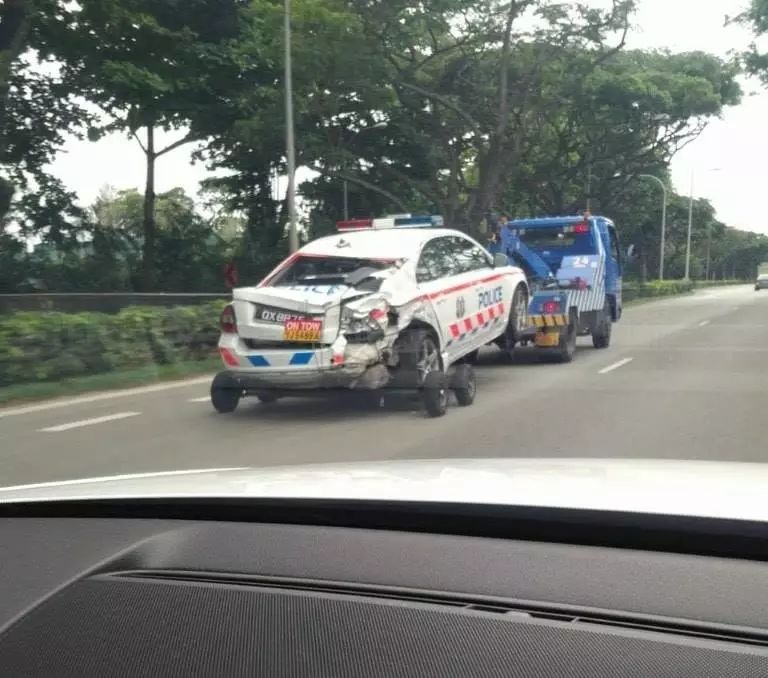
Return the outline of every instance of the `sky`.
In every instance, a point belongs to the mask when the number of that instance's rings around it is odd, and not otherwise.
[[[768,224],[761,198],[768,185],[768,134],[764,133],[768,119],[768,90],[758,82],[744,78],[742,83],[745,93],[742,104],[725,110],[721,119],[712,120],[706,130],[673,158],[671,166],[673,183],[679,193],[688,194],[693,180],[694,195],[710,199],[716,209],[719,219],[733,227],[768,233]],[[700,50],[726,57],[730,51],[744,49],[752,39],[749,30],[736,26],[724,27],[724,17],[736,15],[743,10],[749,0],[637,0],[638,9],[633,19],[634,27],[627,40],[628,48],[665,48],[675,52]],[[115,134],[96,142],[69,141],[53,163],[52,170],[86,204],[90,204],[105,185],[118,189],[142,188],[144,180],[144,156],[134,140]],[[197,195],[199,181],[210,175],[201,164],[191,165],[189,147],[182,147],[158,159],[156,172],[158,193],[180,185],[191,195]],[[164,145],[176,139],[180,132],[160,136],[155,143]],[[589,5],[604,6],[608,0],[586,0]],[[297,179],[307,175],[299,171]]]

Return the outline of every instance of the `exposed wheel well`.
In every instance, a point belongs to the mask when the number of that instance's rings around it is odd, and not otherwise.
[[[438,347],[442,351],[442,344],[441,339],[436,329],[428,323],[417,319],[415,319],[410,322],[408,326],[402,330],[403,332],[414,329],[422,329],[428,332],[435,341]]]

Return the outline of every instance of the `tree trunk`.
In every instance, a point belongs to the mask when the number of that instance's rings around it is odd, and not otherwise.
[[[155,209],[155,165],[156,157],[154,141],[154,128],[152,124],[147,124],[147,137],[145,149],[146,165],[146,178],[143,208],[143,236],[144,234],[142,269],[142,291],[147,292],[154,290],[156,279],[156,232]]]
[[[4,0],[0,5],[0,125],[4,120],[5,106],[7,99],[12,64],[25,48],[29,24],[29,16],[31,8],[31,0]]]

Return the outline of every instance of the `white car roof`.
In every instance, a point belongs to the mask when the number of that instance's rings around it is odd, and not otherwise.
[[[299,250],[299,254],[326,255],[380,259],[415,258],[425,242],[435,237],[450,235],[466,235],[457,230],[441,228],[394,228],[392,229],[348,231],[320,238],[309,243]],[[338,247],[341,241],[349,243],[348,246]]]

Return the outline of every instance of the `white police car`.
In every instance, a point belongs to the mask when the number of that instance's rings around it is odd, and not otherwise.
[[[242,396],[254,395],[265,403],[287,395],[310,395],[329,388],[357,389],[379,393],[381,389],[421,389],[428,414],[438,417],[446,412],[448,388],[453,389],[460,404],[471,405],[475,394],[474,376],[469,361],[482,345],[494,342],[510,350],[527,321],[528,286],[522,270],[508,265],[505,257],[494,258],[479,243],[459,231],[442,228],[441,218],[401,216],[340,222],[337,234],[317,239],[287,258],[257,286],[234,289],[232,303],[221,313],[219,351],[227,369],[216,376],[211,387],[212,402],[217,412],[233,412]]]

